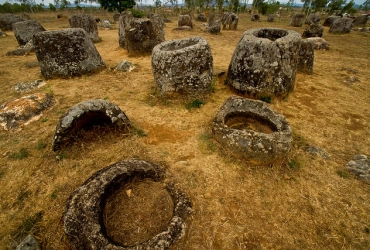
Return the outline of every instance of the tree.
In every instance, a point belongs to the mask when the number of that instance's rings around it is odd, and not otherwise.
[[[230,3],[229,3],[231,6],[233,12],[237,12],[238,9],[240,5],[239,4],[239,0],[230,0]]]
[[[352,0],[344,6],[341,12],[342,13],[350,13],[352,14],[357,12],[357,10],[352,7],[356,4],[355,3],[354,0]]]
[[[341,6],[345,4],[346,2],[346,0],[331,0],[328,5],[329,13],[330,14],[331,14],[335,11],[343,9],[342,8]]]
[[[132,9],[136,4],[135,0],[97,0],[99,4],[100,4],[102,8],[107,10],[110,12],[117,11],[120,13],[128,9]]]
[[[362,5],[362,9],[365,11],[368,11],[370,8],[370,0],[366,0]]]

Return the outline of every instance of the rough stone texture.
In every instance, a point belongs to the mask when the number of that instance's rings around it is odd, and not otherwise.
[[[290,21],[289,26],[296,27],[301,27],[303,25],[304,21],[304,16],[305,18],[304,14],[293,14]]]
[[[34,34],[45,31],[45,30],[40,23],[39,23],[35,20],[29,20],[27,21],[17,22],[12,25],[13,31],[16,38],[20,46],[25,45],[32,39]]]
[[[274,22],[275,15],[273,14],[269,14],[268,17],[267,22]]]
[[[37,241],[31,234],[27,235],[21,243],[17,246],[16,250],[40,250],[40,249],[39,245]]]
[[[337,34],[341,34],[350,33],[352,26],[352,24],[353,20],[349,18],[341,18],[334,20],[334,21],[331,25],[329,31],[329,33]]]
[[[216,19],[216,15],[213,13],[212,13],[209,15],[208,26],[213,26],[217,20],[214,19]]]
[[[26,126],[30,122],[39,118],[40,113],[50,107],[55,103],[54,99],[51,95],[47,94],[38,93],[33,95],[25,96],[7,103],[1,105],[0,116],[0,125],[4,127],[5,130],[15,129],[19,127],[24,121]]]
[[[0,14],[0,29],[4,31],[11,31],[12,29],[12,25],[17,22],[23,21],[23,20],[20,16],[11,14]]]
[[[368,156],[364,155],[357,155],[353,157],[353,159],[346,164],[346,169],[350,170],[358,179],[365,182],[370,183],[370,159]]]
[[[308,25],[313,23],[318,24],[320,23],[320,15],[313,13],[311,13],[306,19],[305,24],[309,24]]]
[[[259,14],[252,14],[251,19],[251,21],[257,22],[260,21],[260,17]]]
[[[299,52],[298,66],[297,71],[302,73],[311,74],[313,73],[314,59],[314,45],[312,41],[308,40],[303,40],[301,44],[301,46]]]
[[[170,95],[175,93],[196,99],[200,99],[209,93],[211,88],[213,69],[213,59],[210,47],[205,39],[201,37],[193,37],[185,39],[175,40],[164,42],[158,45],[153,49],[152,58],[152,70],[156,83],[161,95]]]
[[[165,40],[164,31],[164,23],[162,19],[159,15],[153,15],[151,19],[145,18],[134,18],[131,12],[127,12],[123,12],[119,20],[119,42],[120,46],[128,50],[129,53],[151,53],[153,48],[157,45]]]
[[[330,155],[323,150],[323,149],[313,146],[309,146],[302,148],[307,152],[314,156],[320,156],[324,159],[330,159]]]
[[[207,15],[206,17],[205,13],[202,13],[198,15],[196,19],[196,21],[205,22],[207,22]]]
[[[27,20],[31,20],[31,18],[28,14],[24,13],[21,13],[20,16],[22,20],[26,21]]]
[[[229,66],[226,82],[240,93],[255,96],[284,96],[289,93],[294,89],[294,85],[297,69],[298,55],[301,43],[301,35],[294,31],[275,28],[262,28],[260,29],[252,29],[244,32],[241,39],[236,47]]]
[[[12,51],[7,52],[6,55],[9,56],[23,56],[27,54],[35,51],[33,44],[33,40],[31,39],[28,43],[22,46],[21,46],[16,49]]]
[[[121,15],[120,13],[115,13],[113,16],[113,20],[116,22],[118,22]]]
[[[100,55],[84,29],[77,28],[62,30],[41,32],[34,35],[33,43],[35,48],[36,55],[40,65],[42,75],[46,78],[59,77],[63,77],[65,78],[77,75],[81,75],[100,70],[105,67],[104,63]]]
[[[322,37],[323,33],[323,28],[321,24],[319,23],[310,23],[304,31],[302,35],[302,37],[308,38],[309,37]]]
[[[85,14],[74,14],[76,15],[72,15],[69,19],[69,21],[71,28],[81,28],[85,30],[93,42],[99,42],[100,40],[99,38],[97,24],[95,19],[93,16]]]
[[[120,128],[127,129],[131,126],[129,120],[124,113],[119,107],[112,103],[105,100],[89,100],[81,102],[74,106],[62,116],[58,123],[56,127],[55,134],[53,140],[53,145],[52,147],[54,151],[58,150],[69,143],[77,131],[83,127],[93,124],[100,123],[108,124],[111,126],[116,126]]]
[[[172,20],[169,19],[164,17],[163,19],[162,17],[163,22],[166,23],[172,23]]]
[[[1,32],[0,30],[0,37],[6,37],[8,35],[4,32]]]
[[[369,18],[363,15],[356,17],[353,21],[352,25],[354,26],[352,27],[365,27],[367,23],[368,19]]]
[[[46,85],[46,81],[45,83],[42,79],[39,79],[32,82],[22,82],[13,87],[13,89],[17,92],[29,92],[37,88],[39,88],[45,85]]]
[[[329,44],[325,39],[317,37],[312,37],[314,38],[307,38],[307,40],[312,42],[314,46],[314,49],[319,50],[328,50],[329,48]]]
[[[190,15],[179,15],[178,20],[178,27],[187,26],[191,27],[192,29],[193,27],[192,19]]]
[[[284,116],[271,109],[267,104],[261,101],[253,100],[235,96],[231,96],[226,100],[217,113],[213,121],[212,128],[214,138],[226,149],[236,156],[244,159],[254,164],[269,164],[285,158],[291,147],[293,142],[292,135],[292,131]],[[245,119],[249,118],[264,124],[272,129],[271,133],[264,133],[251,128],[245,128],[243,129],[235,128],[228,122],[234,119],[240,123]]]
[[[332,23],[336,20],[342,18],[339,16],[330,16],[326,18],[323,24],[323,26],[325,26],[330,27]]]
[[[213,25],[207,27],[205,31],[212,34],[219,34],[221,30],[221,27],[220,20],[215,21],[217,22],[213,22]]]
[[[109,20],[105,19],[99,24],[99,27],[101,27],[105,29],[109,29],[109,30],[113,29],[113,27],[111,23],[110,24]]]
[[[229,12],[225,12],[222,16],[221,18],[221,22],[223,27],[221,28],[224,30],[235,30],[237,29],[238,21],[238,16],[234,13]]]
[[[125,247],[114,244],[106,235],[105,228],[101,219],[106,200],[112,192],[125,182],[132,180],[134,178],[149,178],[157,182],[163,182],[165,177],[165,173],[163,169],[155,164],[135,159],[131,159],[126,161],[122,161],[102,169],[95,173],[70,195],[63,217],[64,227],[65,232],[70,245],[74,249],[93,249],[116,250],[137,250],[160,249],[169,249],[171,245],[184,236],[186,227],[185,220],[192,212],[192,205],[189,199],[180,191],[174,188],[174,184],[167,184],[166,187],[171,196],[174,203],[173,217],[165,230],[144,242],[134,246]]]
[[[116,66],[115,70],[118,71],[125,72],[129,72],[136,68],[135,67],[131,62],[124,60],[123,60]]]

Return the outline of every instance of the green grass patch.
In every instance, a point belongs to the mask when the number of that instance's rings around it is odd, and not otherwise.
[[[349,178],[349,174],[345,171],[339,170],[335,173],[339,174],[337,175],[340,176],[340,177],[345,179]]]
[[[258,99],[266,103],[271,103],[272,102],[272,98],[269,96],[261,96],[257,97],[260,98]]]
[[[194,100],[193,100],[189,102],[188,101],[185,105],[186,109],[190,110],[193,109],[199,108],[206,103],[202,100],[196,99]]]
[[[41,150],[45,148],[46,148],[47,144],[41,141],[40,140],[37,144],[36,148],[38,149],[36,150]]]
[[[301,167],[301,165],[299,161],[295,159],[293,159],[289,161],[288,164],[289,168],[293,170],[299,170]]]
[[[10,160],[11,159],[15,159],[20,160],[27,158],[29,156],[29,152],[26,150],[28,149],[22,148],[18,151],[20,152],[15,152],[9,155]]]

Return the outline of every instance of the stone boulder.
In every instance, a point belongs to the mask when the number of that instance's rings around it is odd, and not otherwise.
[[[193,26],[192,19],[190,15],[179,15],[178,20],[178,27],[187,26],[193,28]]]
[[[206,17],[205,13],[202,13],[198,15],[196,19],[196,21],[203,22],[207,22],[207,15]]]
[[[350,33],[352,26],[352,22],[354,21],[350,18],[338,18],[340,19],[336,19],[331,25],[329,31],[329,33],[336,34],[341,34]]]
[[[245,31],[236,47],[229,66],[226,82],[229,85],[240,93],[255,97],[260,96],[274,96],[283,97],[293,90],[296,76],[299,51],[301,43],[301,35],[295,31],[276,28],[264,28],[260,29],[253,29]]]
[[[297,71],[302,73],[311,74],[313,73],[314,59],[314,45],[312,41],[308,40],[303,40],[300,47],[298,61],[298,66]]]
[[[221,18],[221,22],[223,27],[221,28],[224,30],[235,30],[237,29],[238,21],[238,16],[234,13],[229,12],[225,12],[222,16]]]
[[[105,67],[104,63],[101,57],[87,33],[86,31],[80,28],[74,28],[72,29],[40,32],[34,35],[33,43],[38,61],[39,61],[42,75],[46,78],[59,77],[65,78],[73,76],[86,74],[100,70]]]
[[[306,38],[313,37],[322,37],[323,33],[323,28],[321,24],[319,23],[310,23],[304,31],[302,35],[302,37]]]
[[[113,20],[116,22],[118,22],[121,15],[120,13],[115,13],[113,16]]]
[[[330,16],[326,18],[323,24],[323,26],[330,27],[332,23],[336,20],[342,18],[339,16]]]
[[[301,27],[303,25],[305,16],[303,15],[305,14],[293,14],[290,21],[289,26],[296,27]]]
[[[320,15],[313,13],[311,13],[306,19],[305,24],[309,25],[313,23],[315,24],[319,24],[320,22]]]
[[[55,103],[54,99],[51,95],[38,93],[39,94],[28,95],[4,104],[1,106],[0,115],[0,125],[4,127],[5,130],[9,130],[18,128],[22,124],[26,125],[33,120],[37,120],[40,116],[41,112],[51,107]]]
[[[112,30],[113,28],[112,24],[108,21],[110,20],[105,19],[104,20],[100,22],[99,27],[103,27],[101,28]]]
[[[276,112],[265,103],[261,101],[244,98],[236,96],[230,96],[223,104],[218,111],[212,123],[212,130],[214,138],[229,152],[235,156],[244,159],[253,164],[261,164],[266,165],[274,163],[278,161],[286,159],[287,155],[291,148],[293,141],[291,128],[283,115]]]
[[[123,111],[116,105],[105,100],[90,100],[84,101],[75,105],[62,116],[57,125],[53,139],[52,149],[55,151],[67,146],[71,142],[73,142],[75,136],[79,130],[91,127],[94,125],[103,125],[120,128],[120,129],[127,130],[131,127],[131,123]]]
[[[205,30],[207,32],[213,34],[219,34],[221,30],[221,27],[220,20],[217,20],[215,23],[214,21],[212,25],[207,27]]]
[[[275,15],[273,14],[269,14],[267,20],[267,22],[274,22]]]
[[[37,80],[30,82],[23,82],[19,83],[13,87],[14,91],[19,92],[29,92],[35,89],[42,87],[42,86],[46,85],[46,81],[45,83],[42,79],[37,79]]]
[[[353,24],[353,27],[365,27],[369,18],[366,16],[362,15],[357,17],[353,20],[352,26]]]
[[[9,51],[5,54],[8,56],[23,56],[27,54],[35,51],[33,44],[33,40],[31,39],[27,44],[23,45],[12,51]]]
[[[258,22],[260,21],[260,17],[259,14],[252,14],[251,19],[251,21]]]
[[[21,243],[17,246],[16,250],[40,250],[39,244],[35,238],[31,235],[30,234],[26,236]]]
[[[171,30],[176,31],[191,31],[192,29],[192,27],[188,26],[182,26],[180,27],[176,27],[173,29]]]
[[[370,159],[368,156],[364,155],[357,155],[353,157],[353,159],[346,164],[346,169],[350,170],[358,179],[367,183],[370,183]]]
[[[129,72],[133,70],[134,68],[135,70],[135,66],[130,62],[125,60],[123,60],[116,66],[115,71],[125,72]]]
[[[11,14],[0,14],[0,29],[4,31],[10,31],[12,30],[12,26],[14,23],[24,21],[20,16]]]
[[[162,96],[181,95],[187,98],[200,99],[209,94],[211,89],[213,70],[213,59],[210,47],[205,39],[201,37],[190,37],[192,38],[168,41],[162,43],[158,45],[153,49],[152,58],[152,69],[155,80],[160,93]]]
[[[90,15],[84,14],[73,14],[69,19],[69,21],[71,28],[81,28],[85,30],[93,42],[99,42],[100,40],[98,33],[98,30],[96,21],[94,17]]]
[[[12,26],[14,34],[20,46],[26,45],[33,37],[34,34],[45,31],[45,30],[41,24],[35,20],[26,20],[28,21],[23,21],[14,23]]]
[[[170,183],[165,184],[165,172],[164,168],[155,164],[141,160],[135,159],[128,160],[119,162],[104,168],[96,172],[71,194],[69,198],[62,218],[65,234],[71,249],[81,250],[86,249],[102,249],[106,250],[131,249],[170,249],[170,246],[184,236],[186,227],[185,220],[193,211],[192,204],[186,195],[182,191],[177,189],[177,185]],[[168,224],[162,232],[157,232],[153,235],[149,235],[146,240],[130,247],[121,245],[110,238],[106,231],[106,226],[103,217],[107,201],[113,194],[121,191],[119,188],[135,179],[139,181],[147,179],[157,183],[162,184],[166,192],[173,203],[173,211]],[[159,208],[153,207],[154,211]]]
[[[314,47],[314,49],[319,50],[328,50],[329,48],[329,44],[325,39],[317,37],[312,37],[314,38],[307,38],[307,40],[312,42]]]
[[[122,13],[119,22],[119,42],[120,46],[128,50],[129,53],[140,53],[144,54],[151,53],[153,48],[157,45],[165,40],[164,33],[164,23],[162,19],[159,15],[152,15],[151,19],[145,18],[134,18],[131,12],[125,11],[127,12]]]

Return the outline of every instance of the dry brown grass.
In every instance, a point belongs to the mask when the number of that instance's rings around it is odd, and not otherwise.
[[[173,249],[368,249],[370,242],[370,187],[356,179],[344,169],[344,165],[356,154],[370,154],[370,85],[370,34],[355,32],[343,35],[331,35],[325,26],[324,37],[330,44],[330,50],[315,52],[314,75],[297,74],[295,90],[284,100],[273,100],[271,106],[286,117],[294,132],[295,143],[286,163],[277,164],[272,167],[251,166],[229,155],[211,137],[210,127],[212,119],[221,105],[232,93],[220,77],[212,94],[200,109],[187,110],[182,102],[171,100],[159,100],[155,95],[155,85],[151,70],[151,56],[129,56],[125,50],[118,47],[118,30],[99,30],[99,36],[103,39],[96,46],[107,66],[105,70],[98,74],[73,78],[48,80],[46,86],[34,91],[52,93],[57,103],[50,109],[44,112],[41,119],[13,132],[0,131],[0,249],[4,249],[21,235],[30,232],[39,240],[44,249],[65,249],[61,219],[66,201],[71,192],[96,171],[118,161],[134,157],[165,164],[168,168],[168,177],[175,181],[189,194],[194,206],[194,213],[188,223],[186,235]],[[117,104],[135,125],[139,132],[131,136],[119,135],[99,137],[86,143],[81,142],[68,149],[55,153],[51,151],[51,142],[57,122],[68,108],[84,100],[104,98]],[[199,22],[193,31],[172,31],[177,22],[169,23],[165,29],[166,40],[202,35],[212,47],[215,73],[226,71],[235,47],[243,31],[250,28],[271,26],[289,29],[287,19],[272,23],[262,22],[252,23],[248,14],[241,17],[237,31],[224,31],[219,35],[206,34],[198,29]],[[36,61],[35,53],[19,57],[7,57],[4,53],[17,47],[17,42],[11,31],[8,36],[0,39],[0,63],[1,103],[15,99],[21,96],[10,88],[18,83],[42,78],[38,67],[28,67]],[[30,15],[40,21],[47,31],[69,27],[68,19],[56,19],[55,14]],[[312,156],[303,150],[303,145],[314,145],[326,151],[331,156],[328,160]],[[137,65],[137,70],[127,73],[117,73],[112,70],[123,58]],[[349,76],[356,76],[360,81],[350,85],[344,82]],[[99,17],[112,15],[105,13],[93,13]],[[303,33],[304,27],[293,29]]]

